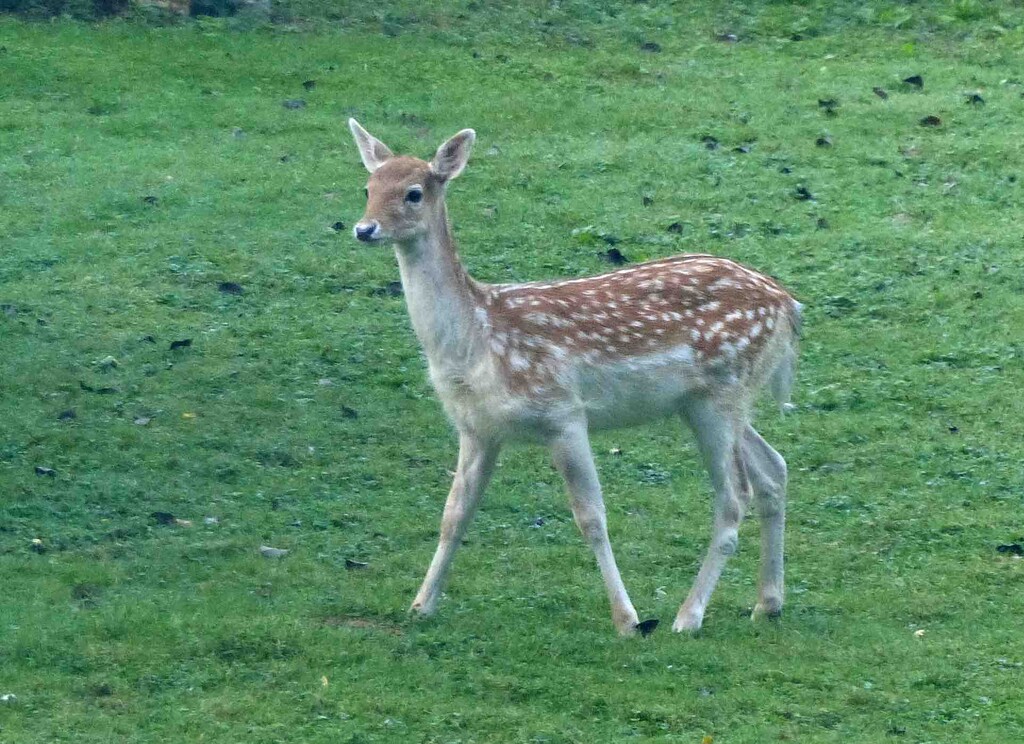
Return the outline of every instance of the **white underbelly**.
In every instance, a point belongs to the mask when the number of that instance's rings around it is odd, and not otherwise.
[[[581,364],[576,368],[574,377],[576,397],[582,406],[591,429],[607,429],[633,425],[666,417],[681,412],[687,399],[706,386],[706,375],[697,369],[689,356],[676,354],[641,360],[633,360],[595,366]]]

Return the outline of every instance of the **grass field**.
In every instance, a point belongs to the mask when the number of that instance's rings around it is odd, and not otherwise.
[[[97,26],[0,20],[0,696],[0,742],[716,742],[1008,742],[1024,740],[1024,485],[1024,219],[1023,14],[973,2],[896,5],[832,15],[815,6],[717,4],[696,9],[654,4],[460,4],[449,18],[433,3],[247,31],[213,20],[155,29],[117,21]],[[766,405],[758,428],[790,461],[787,608],[779,622],[754,624],[757,522],[749,519],[697,637],[667,631],[708,544],[711,493],[688,436],[675,422],[594,437],[619,565],[641,617],[660,617],[663,627],[645,640],[616,637],[593,557],[575,530],[558,478],[541,449],[508,450],[456,565],[437,618],[417,622],[404,614],[431,557],[457,444],[430,389],[400,294],[393,255],[352,241],[350,226],[361,215],[365,174],[343,121],[353,115],[394,148],[424,157],[462,126],[478,130],[476,152],[448,199],[462,258],[478,279],[515,281],[603,272],[612,245],[633,262],[688,251],[730,256],[780,278],[807,307],[796,411],[782,420]],[[260,556],[261,544],[289,550],[280,560]]]

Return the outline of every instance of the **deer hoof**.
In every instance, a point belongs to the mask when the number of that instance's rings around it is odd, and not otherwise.
[[[755,605],[751,615],[751,620],[770,619],[775,619],[781,616],[782,612],[782,601],[781,597],[768,597],[764,598]]]
[[[676,618],[672,627],[673,631],[677,633],[685,633],[694,634],[701,629],[703,617],[690,613],[680,613]]]

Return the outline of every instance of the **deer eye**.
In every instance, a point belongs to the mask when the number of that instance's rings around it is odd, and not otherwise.
[[[417,187],[414,187],[409,189],[405,196],[405,200],[410,203],[418,203],[422,200],[423,192],[421,188]]]

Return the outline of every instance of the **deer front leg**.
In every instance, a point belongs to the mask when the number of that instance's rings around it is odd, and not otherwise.
[[[672,628],[677,632],[695,632],[701,627],[707,605],[728,558],[737,550],[738,530],[743,514],[745,493],[741,489],[741,476],[737,469],[736,446],[736,423],[727,411],[707,401],[695,405],[686,414],[688,422],[694,431],[710,475],[715,494],[712,540],[693,586],[678,612]]]
[[[631,635],[637,630],[638,616],[629,598],[616,565],[607,532],[605,510],[600,486],[589,443],[586,425],[581,423],[564,430],[551,444],[554,464],[565,480],[576,524],[595,554],[604,581],[611,606],[613,622],[621,635]]]
[[[428,617],[435,612],[452,559],[475,513],[481,497],[492,475],[500,446],[477,438],[465,433],[460,433],[460,449],[456,473],[447,499],[441,524],[439,543],[424,580],[409,610]]]

